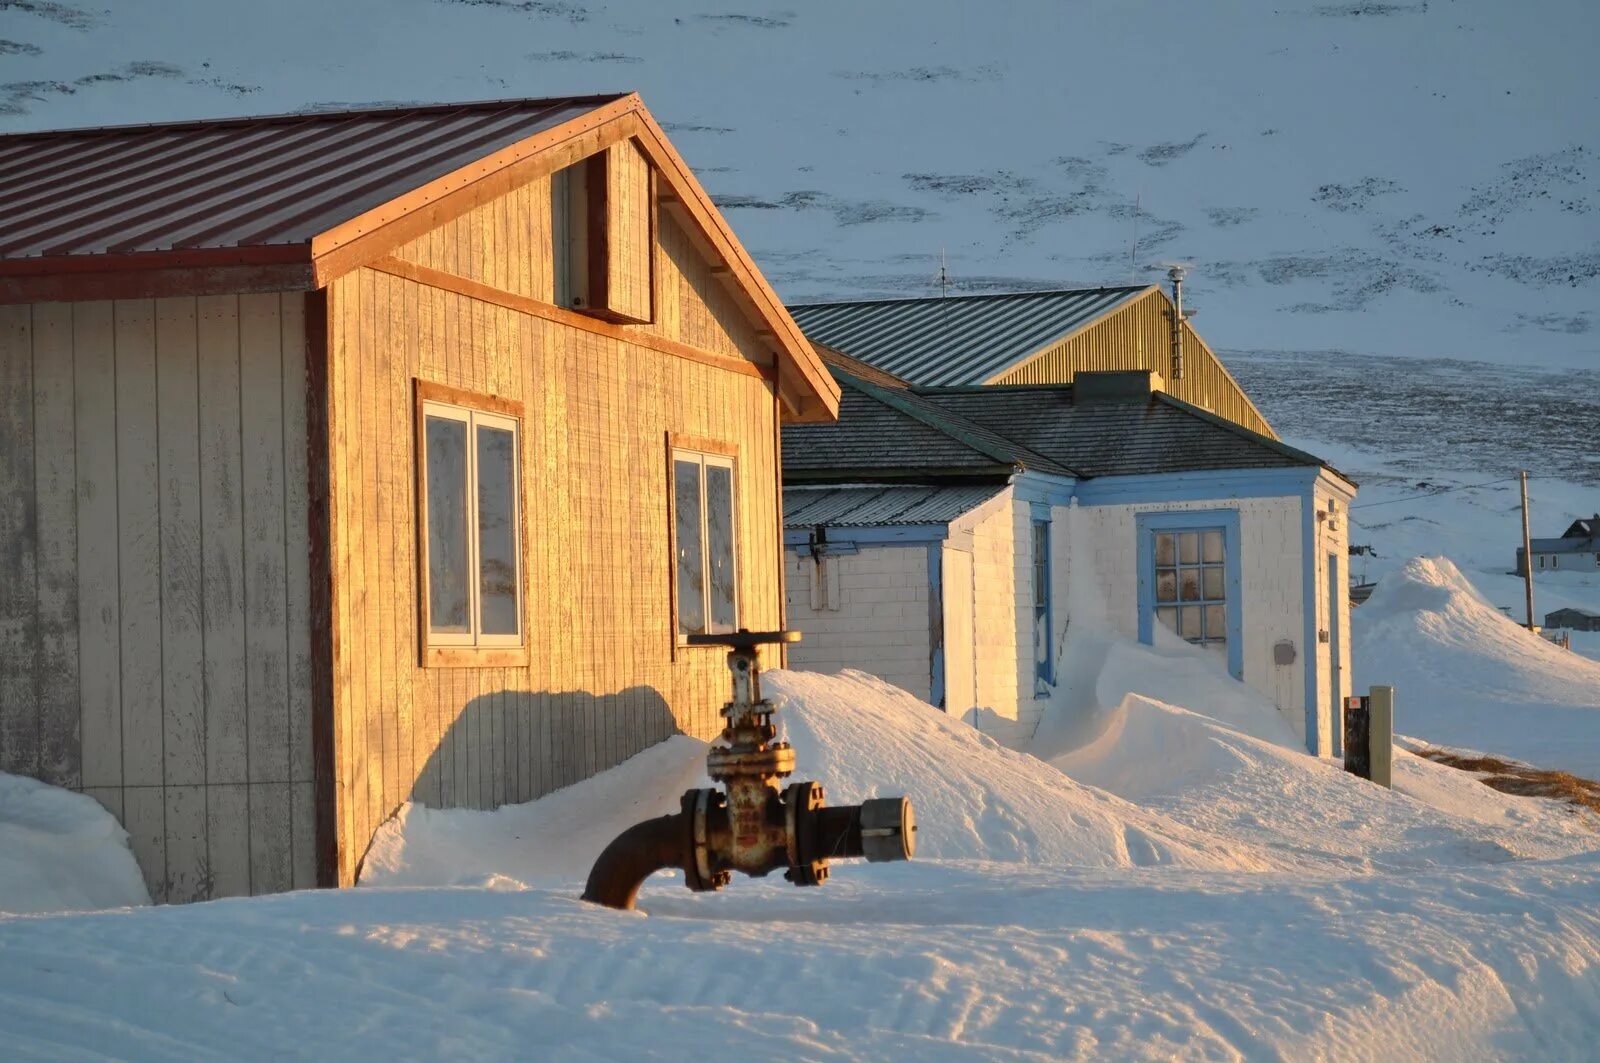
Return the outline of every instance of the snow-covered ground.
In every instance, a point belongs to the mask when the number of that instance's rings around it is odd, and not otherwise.
[[[699,776],[704,745],[679,737],[595,778],[523,807],[490,812],[407,810],[374,846],[361,889],[177,907],[0,920],[0,1020],[9,1058],[327,1055],[390,1058],[676,1059],[706,1051],[801,1059],[914,1058],[1585,1057],[1600,1026],[1600,834],[1580,813],[1544,801],[1504,796],[1453,770],[1402,754],[1394,793],[1298,753],[1270,709],[1246,698],[1229,706],[1237,726],[1118,689],[1161,658],[1122,642],[1094,685],[1112,704],[1097,742],[1050,764],[1006,749],[871,676],[768,673],[804,775],[821,779],[839,803],[878,793],[908,792],[922,824],[918,859],[910,864],[844,866],[822,890],[740,879],[722,894],[692,895],[668,874],[647,883],[638,914],[599,910],[575,899],[589,860],[622,824],[667,809]],[[1195,680],[1201,700],[1217,696],[1227,679]]]

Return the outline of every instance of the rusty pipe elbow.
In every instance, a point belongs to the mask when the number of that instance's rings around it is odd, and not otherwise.
[[[602,852],[591,869],[582,897],[584,901],[620,910],[634,910],[640,889],[645,879],[657,871],[675,867],[687,870],[691,857],[689,842],[691,834],[685,812],[680,812],[635,824],[616,837]]]

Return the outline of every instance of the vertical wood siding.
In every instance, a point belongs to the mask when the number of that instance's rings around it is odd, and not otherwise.
[[[668,432],[714,440],[736,447],[741,625],[760,630],[781,623],[776,403],[770,382],[590,333],[370,269],[337,279],[328,290],[331,553],[336,633],[333,666],[341,883],[353,882],[374,830],[403,802],[479,808],[534,798],[607,768],[680,730],[705,738],[717,732],[729,685],[722,651],[673,647],[666,454]],[[526,667],[419,668],[413,398],[416,378],[522,402],[522,433],[530,661]],[[552,299],[548,182],[538,180],[399,249],[402,259],[545,301]],[[663,216],[654,258],[655,322],[631,327],[704,350],[770,363],[770,357],[684,233]]]
[[[306,576],[303,296],[271,294],[0,307],[0,751],[1,767],[91,794],[123,821],[154,899],[181,901],[313,885],[314,877],[308,685],[310,644]]]
[[[1185,373],[1183,379],[1173,379],[1170,329],[1172,304],[1159,289],[1137,299],[1100,322],[1042,352],[992,381],[997,384],[1068,383],[1078,371],[1150,369],[1163,375],[1166,390],[1177,398],[1208,410],[1262,434],[1276,438],[1271,427],[1218,358],[1186,321],[1184,328]]]

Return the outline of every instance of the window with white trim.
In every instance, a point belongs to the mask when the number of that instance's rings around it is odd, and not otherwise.
[[[1222,528],[1199,528],[1191,530],[1157,530],[1154,535],[1155,615],[1160,622],[1189,642],[1206,647],[1227,656],[1228,620],[1225,533]]]
[[[735,462],[733,457],[674,448],[672,454],[677,636],[736,631],[738,622],[736,509],[735,504]]]
[[[425,558],[422,616],[427,647],[517,647],[523,643],[523,584],[520,515],[519,421],[515,417],[440,401],[424,400],[421,405],[421,484]]]

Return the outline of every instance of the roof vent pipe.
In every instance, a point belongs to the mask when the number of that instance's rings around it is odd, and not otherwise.
[[[1185,317],[1182,298],[1182,286],[1186,268],[1179,265],[1172,265],[1168,271],[1168,276],[1171,281],[1173,309],[1171,333],[1171,356],[1172,378],[1180,381],[1184,376],[1183,327]]]

